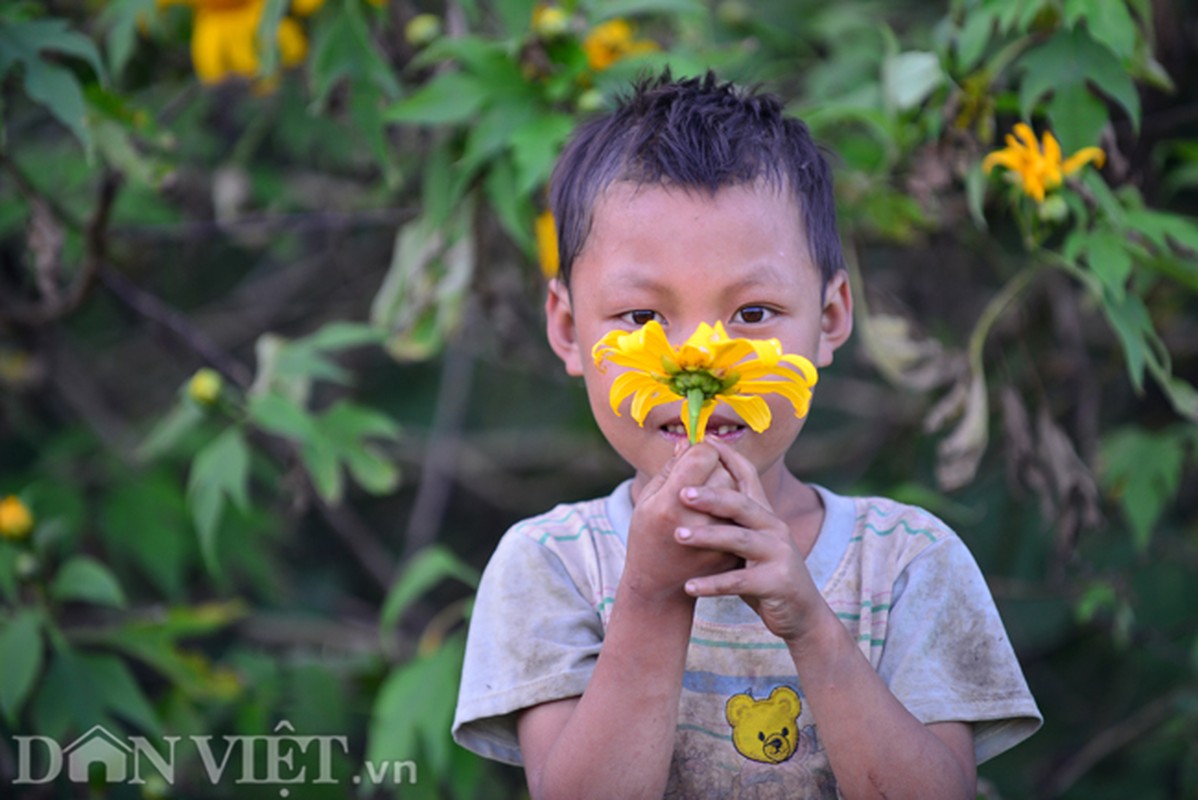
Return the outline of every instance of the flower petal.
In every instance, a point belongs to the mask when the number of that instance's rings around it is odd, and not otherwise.
[[[720,394],[716,399],[726,404],[741,417],[748,426],[757,433],[761,433],[769,427],[772,417],[769,407],[765,400],[759,396],[753,396],[738,394]]]
[[[1013,171],[1020,171],[1023,166],[1024,160],[1021,155],[1010,148],[992,152],[985,157],[982,164],[982,169],[985,174],[989,174],[995,166],[1001,166]]]
[[[1040,145],[1031,127],[1023,121],[1015,124],[1013,129],[1016,136],[1023,142],[1024,146],[1038,154],[1041,153]]]
[[[639,389],[634,397],[630,411],[634,419],[642,426],[647,415],[652,409],[660,405],[676,401],[682,398],[667,387],[654,381],[654,386]]]
[[[791,381],[752,381],[739,383],[735,388],[739,393],[764,394],[776,393],[781,395],[791,402],[795,409],[796,417],[805,417],[809,410],[812,394],[811,386]]]
[[[662,386],[650,376],[640,371],[633,370],[621,374],[615,379],[610,390],[609,399],[613,412],[620,417],[619,408],[627,397],[634,393],[654,390]]]
[[[1101,148],[1095,147],[1087,147],[1078,151],[1065,160],[1062,166],[1062,171],[1064,175],[1070,175],[1077,171],[1087,164],[1093,162],[1097,168],[1101,168],[1105,163],[1105,153]]]

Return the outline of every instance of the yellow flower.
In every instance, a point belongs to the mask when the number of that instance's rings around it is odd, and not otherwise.
[[[215,403],[219,396],[223,387],[223,381],[220,374],[209,368],[202,368],[195,373],[188,383],[187,393],[195,402],[201,405],[211,405]]]
[[[260,50],[256,36],[267,0],[156,0],[159,6],[184,4],[193,7],[194,15],[191,47],[193,66],[201,82],[213,84],[234,76],[250,79],[271,77],[261,75]],[[291,17],[283,17],[276,32],[280,61],[286,68],[302,63],[307,53],[307,39],[297,20]],[[300,16],[307,16],[322,7],[324,0],[293,0],[291,11]]]
[[[34,520],[32,513],[24,503],[17,497],[10,495],[0,501],[0,538],[15,540],[25,538],[33,528]]]
[[[553,213],[547,210],[537,217],[534,224],[535,236],[540,267],[546,279],[551,279],[557,276],[559,269],[559,253],[555,219]]]
[[[653,51],[658,49],[657,43],[650,40],[634,40],[634,28],[626,19],[616,18],[598,25],[590,31],[583,41],[582,46],[588,60],[588,64],[592,70],[601,71],[605,70],[624,57]]]
[[[1060,145],[1051,132],[1044,132],[1042,145],[1038,142],[1032,129],[1025,123],[1019,122],[1014,127],[1014,135],[1008,133],[1005,138],[1007,146],[986,156],[982,165],[985,173],[989,174],[996,165],[1010,170],[1013,179],[1020,183],[1024,193],[1041,203],[1045,200],[1046,192],[1058,188],[1065,178],[1092,162],[1100,168],[1105,162],[1105,154],[1099,147],[1085,147],[1063,161]]]
[[[650,410],[658,405],[683,400],[681,419],[691,443],[703,441],[707,422],[719,401],[729,406],[754,431],[760,433],[770,426],[772,415],[761,394],[778,393],[792,402],[797,417],[806,416],[818,374],[813,364],[805,357],[783,353],[779,340],[730,339],[719,321],[712,327],[703,322],[679,348],[672,347],[658,321],[651,321],[635,332],[613,331],[604,336],[591,350],[596,366],[602,370],[605,361],[631,369],[615,378],[610,391],[610,406],[618,416],[621,403],[632,395],[631,414],[641,426]]]

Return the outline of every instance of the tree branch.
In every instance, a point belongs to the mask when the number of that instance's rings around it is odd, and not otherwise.
[[[46,298],[40,303],[4,305],[0,302],[0,318],[25,327],[42,327],[70,315],[83,304],[96,282],[97,274],[107,255],[107,240],[110,215],[123,179],[120,173],[106,169],[98,185],[96,206],[85,227],[85,254],[78,273],[66,292],[56,297]],[[14,178],[22,192],[33,201],[42,203],[64,224],[78,227],[76,223],[62,207],[42,195],[9,158],[1,157],[5,167]]]

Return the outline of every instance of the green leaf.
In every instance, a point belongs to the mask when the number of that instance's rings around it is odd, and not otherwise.
[[[334,14],[318,14],[316,27],[313,33],[313,57],[310,61],[314,87],[314,109],[323,109],[333,89],[340,81],[348,79],[354,88],[364,83],[372,85],[385,97],[395,97],[402,91],[393,71],[374,43],[369,27],[362,13],[361,4],[356,2],[336,3]]]
[[[510,139],[514,164],[516,169],[515,192],[520,195],[525,195],[547,182],[562,147],[574,129],[575,121],[569,114],[551,113],[537,116],[515,130]]]
[[[305,441],[300,451],[301,459],[311,478],[314,487],[323,499],[330,504],[335,505],[341,501],[344,489],[344,479],[340,464],[336,447],[321,435]]]
[[[295,344],[319,350],[343,350],[368,345],[378,345],[383,341],[384,335],[380,330],[368,324],[343,321],[335,321],[325,325],[315,332],[297,340]]]
[[[976,160],[966,173],[964,177],[967,205],[971,218],[979,230],[987,230],[987,223],[984,213],[984,203],[987,179],[981,168],[981,162]]]
[[[1107,318],[1121,341],[1126,359],[1129,376],[1137,391],[1142,390],[1145,368],[1150,365],[1159,365],[1163,367],[1169,363],[1169,354],[1154,327],[1147,309],[1142,300],[1137,295],[1127,294],[1121,298],[1115,298],[1108,291],[1102,294],[1102,306]]]
[[[992,35],[995,22],[993,14],[985,10],[979,9],[967,14],[963,25],[958,35],[956,44],[958,67],[962,72],[968,73],[976,65],[983,55]]]
[[[23,67],[23,81],[26,94],[42,106],[70,130],[90,154],[92,141],[86,122],[86,107],[80,84],[71,71],[42,57],[42,51],[49,51],[82,59],[88,62],[102,82],[106,80],[104,67],[94,43],[84,35],[70,30],[67,21],[58,18],[14,22],[0,21],[0,80],[17,63]]]
[[[1097,141],[1109,118],[1109,114],[1105,103],[1084,85],[1073,84],[1058,88],[1047,106],[1047,114],[1054,133],[1061,143],[1066,155]]]
[[[1169,399],[1175,411],[1181,416],[1193,423],[1198,423],[1198,389],[1186,381],[1170,374],[1160,367],[1154,365],[1150,367],[1158,383]]]
[[[103,9],[100,16],[101,23],[108,28],[107,38],[108,68],[113,75],[119,76],[131,57],[137,40],[139,19],[152,19],[156,6],[155,0],[114,0]]]
[[[519,192],[515,184],[515,175],[509,159],[501,158],[493,162],[487,174],[484,189],[487,198],[508,235],[526,252],[533,252],[535,248],[535,240],[532,233],[534,213],[531,201],[527,194]]]
[[[342,400],[330,407],[321,418],[320,426],[328,435],[347,440],[369,437],[385,439],[398,439],[400,432],[399,424],[381,412]]]
[[[105,69],[96,46],[87,36],[69,29],[69,21],[62,19],[51,18],[16,22],[5,22],[0,19],[0,76],[4,75],[14,62],[19,61],[29,62],[41,58],[41,51],[47,50],[86,60],[102,81],[107,82]]]
[[[18,555],[21,551],[17,545],[0,540],[0,596],[11,602],[15,599],[17,586],[16,563]]]
[[[1066,0],[1064,7],[1064,21],[1067,26],[1074,27],[1080,19],[1084,19],[1091,36],[1098,42],[1107,46],[1121,59],[1125,60],[1131,58],[1135,51],[1137,28],[1124,0]]]
[[[155,158],[141,153],[134,147],[126,127],[112,120],[101,117],[92,121],[91,130],[97,149],[106,162],[135,182],[156,191],[169,173],[169,169]]]
[[[0,631],[0,652],[3,656],[3,669],[0,673],[0,707],[11,728],[14,723],[32,689],[41,669],[43,653],[40,615],[32,609],[22,609]]]
[[[172,469],[163,468],[134,476],[110,489],[101,499],[98,526],[115,568],[120,569],[130,561],[142,575],[171,599],[183,597],[188,563],[194,551],[188,513],[181,487]]]
[[[460,72],[452,72],[439,75],[410,95],[390,106],[383,115],[387,121],[412,124],[435,125],[458,124],[473,120],[490,96],[485,84],[472,75]]]
[[[619,17],[632,17],[655,14],[667,15],[674,14],[707,14],[707,7],[697,0],[605,0],[599,3],[593,0],[584,4],[589,8],[588,18],[596,22]]]
[[[476,589],[480,574],[442,545],[429,545],[413,556],[403,568],[385,599],[380,617],[380,632],[395,626],[412,603],[432,588],[447,579],[455,579]]]
[[[240,429],[232,426],[198,453],[192,463],[188,486],[188,497],[199,538],[201,551],[211,571],[217,572],[216,539],[220,519],[226,501],[230,499],[243,509],[248,509],[248,483],[249,451]]]
[[[255,39],[258,46],[259,64],[259,70],[261,75],[274,75],[278,69],[279,58],[278,31],[280,23],[285,15],[290,0],[266,0],[260,7],[258,23]]]
[[[394,670],[380,689],[371,716],[367,760],[371,763],[385,763],[390,760],[410,759],[419,746],[423,746],[432,774],[443,774],[453,748],[448,732],[452,724],[457,686],[460,679],[462,658],[464,654],[464,637],[455,636],[433,653],[419,656]]]
[[[1116,301],[1122,302],[1127,290],[1127,278],[1131,277],[1133,263],[1131,255],[1127,249],[1127,239],[1111,230],[1100,230],[1090,231],[1084,243],[1085,258],[1103,285]]]
[[[396,158],[396,149],[391,145],[382,111],[386,95],[376,86],[370,83],[360,81],[353,84],[349,93],[350,117],[354,127],[366,141],[373,156],[382,169],[385,186],[391,190],[399,190],[402,178],[401,171]]]
[[[118,730],[104,712],[102,697],[96,688],[94,676],[85,660],[69,646],[54,650],[48,668],[33,697],[31,714],[34,728],[41,734],[59,740],[70,730],[85,731],[100,723],[111,730]]]
[[[882,65],[882,83],[884,99],[887,107],[901,112],[916,108],[944,82],[946,76],[935,53],[920,51],[909,51],[886,57]]]
[[[1115,195],[1100,174],[1095,170],[1085,170],[1082,174],[1082,184],[1089,190],[1096,200],[1100,209],[1116,230],[1122,230],[1126,225],[1125,211],[1123,205]]]
[[[524,96],[513,96],[510,100],[487,108],[472,126],[468,134],[459,168],[465,175],[472,175],[509,146],[513,135],[526,124],[540,116],[535,98]]]
[[[530,28],[532,14],[536,0],[495,0],[494,6],[505,33],[510,37],[518,36]]]
[[[1140,99],[1133,81],[1110,50],[1092,39],[1082,30],[1060,31],[1045,43],[1027,52],[1018,62],[1023,74],[1020,95],[1021,116],[1031,119],[1036,104],[1048,93],[1067,98],[1054,117],[1054,125],[1063,120],[1067,108],[1079,106],[1078,91],[1090,92],[1089,84],[1099,88],[1122,106],[1132,120],[1133,126],[1138,131],[1140,116]],[[1072,130],[1069,139],[1058,137],[1066,151],[1070,152],[1097,141],[1099,129],[1082,134]],[[1052,116],[1053,107],[1050,103],[1049,111]]]
[[[122,608],[126,606],[127,602],[118,580],[108,568],[94,559],[84,556],[76,556],[65,563],[58,571],[50,588],[50,597],[60,601],[79,601]]]
[[[1125,219],[1128,226],[1140,232],[1161,250],[1168,251],[1172,245],[1187,249],[1193,254],[1198,255],[1198,221],[1176,214],[1140,208],[1127,210]]]
[[[157,459],[169,451],[200,424],[205,417],[204,411],[190,399],[182,397],[168,414],[155,425],[137,449],[135,455],[136,460],[143,463]]]
[[[1099,475],[1104,487],[1118,499],[1132,529],[1133,538],[1138,548],[1143,550],[1150,541],[1151,534],[1166,506],[1176,494],[1186,454],[1186,441],[1177,427],[1156,433],[1130,427],[1114,431],[1105,437],[1101,446]]]
[[[391,493],[398,487],[401,477],[400,472],[394,463],[376,448],[354,442],[353,446],[342,448],[342,455],[346,465],[355,481],[368,492],[375,495],[383,495]]]
[[[247,404],[248,417],[256,426],[270,433],[299,442],[307,441],[317,435],[317,425],[311,414],[290,399],[278,393],[272,391],[257,395],[251,395]]]
[[[25,90],[29,97],[43,106],[73,133],[90,154],[93,142],[86,121],[86,107],[82,90],[71,71],[59,66],[36,61],[27,64],[24,75]]]
[[[148,733],[160,734],[160,724],[156,713],[135,680],[127,665],[118,656],[95,654],[81,655],[80,660],[89,672],[103,707],[115,714],[135,724]]]

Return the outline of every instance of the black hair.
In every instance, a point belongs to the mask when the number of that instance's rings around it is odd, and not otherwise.
[[[613,112],[581,124],[557,162],[550,183],[550,206],[556,220],[559,249],[559,276],[568,287],[571,270],[589,235],[594,206],[601,192],[616,181],[710,191],[761,181],[791,192],[801,213],[811,257],[820,270],[824,285],[845,265],[836,220],[830,167],[802,121],[786,115],[777,96],[721,81],[709,70],[704,77],[674,80],[667,68],[658,76],[641,79]]]

